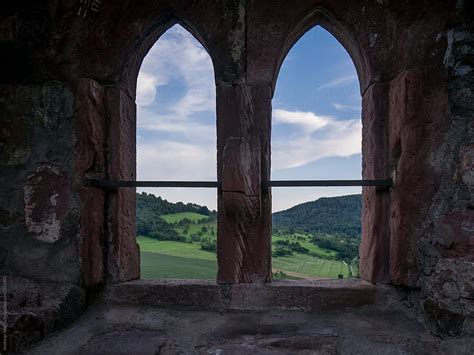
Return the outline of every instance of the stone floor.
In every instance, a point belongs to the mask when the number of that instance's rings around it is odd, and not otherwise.
[[[27,354],[219,354],[408,354],[474,354],[474,338],[442,339],[432,336],[423,326],[407,317],[404,312],[390,307],[366,306],[346,310],[309,312],[276,310],[268,311],[204,311],[158,308],[146,306],[109,304],[100,301],[90,307],[75,324],[48,338],[31,350]]]

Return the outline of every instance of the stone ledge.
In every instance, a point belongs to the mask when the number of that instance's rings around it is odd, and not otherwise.
[[[270,284],[240,284],[218,285],[215,281],[205,280],[138,280],[106,286],[101,296],[104,302],[118,304],[132,304],[162,307],[179,308],[183,307],[204,310],[269,310],[273,309],[288,310],[311,310],[339,309],[347,307],[356,307],[369,304],[374,304],[376,300],[376,286],[365,281],[357,279],[345,279],[347,280],[287,281],[276,281]]]

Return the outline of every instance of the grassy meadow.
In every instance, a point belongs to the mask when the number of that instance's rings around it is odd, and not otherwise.
[[[146,279],[166,278],[187,279],[215,279],[217,271],[216,252],[202,250],[199,240],[216,240],[216,222],[207,216],[192,212],[181,212],[161,216],[166,222],[172,224],[174,230],[181,235],[186,237],[187,242],[177,241],[159,240],[145,236],[138,236],[137,241],[140,247],[141,261],[141,278]],[[350,276],[348,265],[341,261],[335,259],[336,251],[323,249],[310,242],[311,235],[299,233],[285,234],[280,232],[272,236],[273,251],[277,248],[276,243],[280,241],[298,242],[300,246],[306,248],[308,252],[304,254],[295,252],[291,255],[272,257],[273,272],[281,278],[285,279],[336,278],[341,274],[345,278]],[[184,219],[188,219],[188,224],[179,224]]]

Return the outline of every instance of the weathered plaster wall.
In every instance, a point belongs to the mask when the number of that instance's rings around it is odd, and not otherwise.
[[[364,279],[410,288],[435,332],[455,334],[472,328],[474,290],[473,143],[473,6],[467,1],[372,1],[302,0],[176,1],[126,0],[114,3],[102,1],[87,9],[77,0],[3,3],[0,9],[0,49],[3,63],[0,69],[0,194],[0,266],[3,274],[44,282],[71,285],[90,294],[105,283],[129,280],[139,277],[138,249],[134,239],[134,190],[114,192],[81,186],[84,178],[135,179],[135,84],[143,56],[165,30],[179,22],[205,46],[214,62],[217,91],[219,176],[223,186],[219,194],[219,282],[268,282],[270,277],[271,192],[259,189],[261,182],[269,179],[271,98],[280,65],[289,49],[305,31],[318,23],[332,33],[345,47],[353,59],[359,75],[363,105],[363,178],[394,178],[395,184],[390,192],[364,188],[363,235],[361,250],[361,272]],[[84,294],[76,293],[76,310],[82,308]]]
[[[2,197],[1,201],[2,237],[0,241],[2,252],[2,270],[44,281],[77,283],[80,278],[80,263],[77,253],[77,235],[79,227],[78,191],[75,180],[73,132],[74,110],[74,97],[72,91],[65,85],[58,82],[48,81],[41,84],[19,85],[6,85],[1,88],[2,144],[1,154],[2,170],[0,185]]]

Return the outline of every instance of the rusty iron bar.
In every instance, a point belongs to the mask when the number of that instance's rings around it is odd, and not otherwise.
[[[379,180],[275,180],[263,182],[262,184],[264,188],[273,187],[318,187],[341,186],[373,186],[377,187],[390,188],[393,184],[391,179],[381,179]]]
[[[220,183],[215,181],[118,181],[96,180],[89,180],[85,182],[87,186],[102,188],[117,188],[140,187],[163,187],[170,188],[168,187],[183,188],[216,188],[220,187]]]
[[[96,180],[86,180],[85,185],[88,186],[102,188],[115,188],[138,187],[191,188],[220,188],[222,183],[215,181],[118,181]],[[390,188],[393,184],[391,179],[384,179],[380,180],[275,180],[262,182],[262,188],[277,187],[309,187],[352,186],[371,186],[385,188]]]

